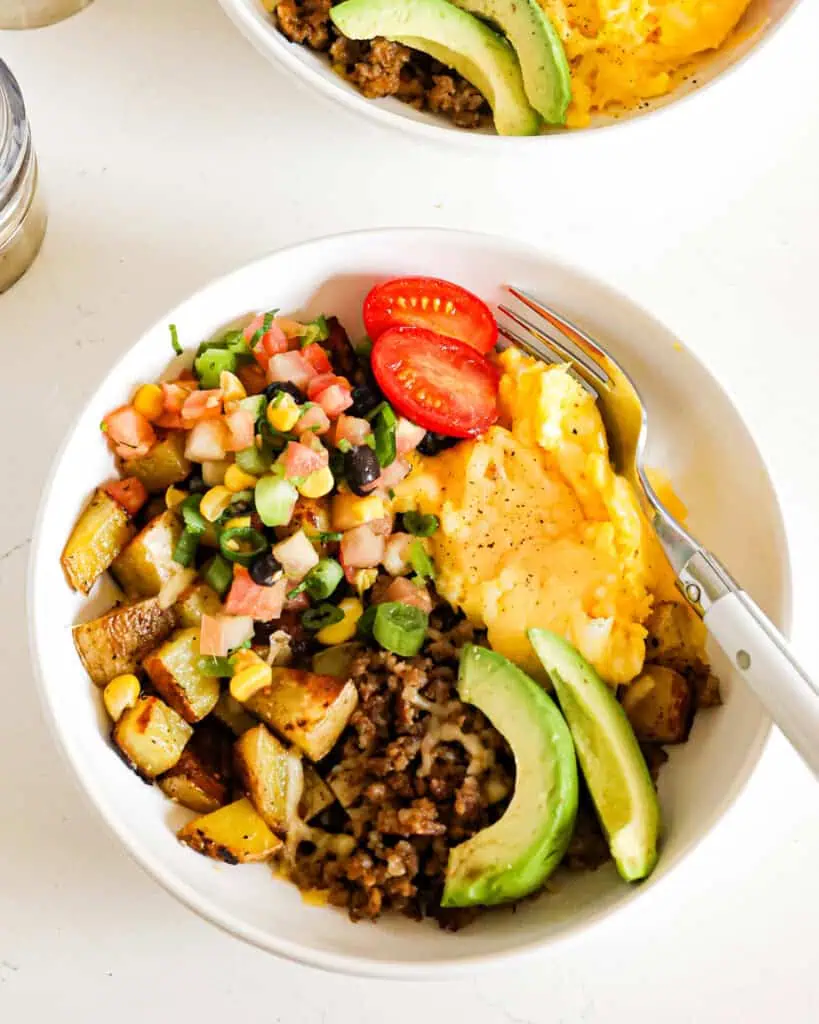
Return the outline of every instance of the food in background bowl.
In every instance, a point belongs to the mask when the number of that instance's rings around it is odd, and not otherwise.
[[[625,880],[643,879],[655,864],[660,825],[653,779],[664,759],[662,744],[685,742],[696,708],[719,702],[719,691],[704,654],[702,625],[681,600],[631,490],[610,468],[602,424],[594,403],[564,368],[536,363],[514,351],[496,353],[497,330],[489,308],[463,288],[434,279],[402,278],[375,287],[363,305],[369,337],[355,348],[336,317],[303,322],[267,312],[199,347],[192,365],[160,383],[146,383],[101,423],[122,475],[98,488],[64,547],[63,564],[69,584],[84,594],[109,570],[125,596],[109,613],[74,628],[75,646],[112,719],[112,744],[135,772],[197,815],[178,832],[182,842],[204,855],[231,863],[270,860],[301,888],[366,919],[391,910],[457,928],[482,909],[537,893],[557,866],[591,869],[612,856]],[[585,784],[579,788],[575,748]]]
[[[371,99],[393,96],[419,109],[445,115],[459,127],[476,128],[492,119],[500,135],[533,135],[546,126],[586,127],[594,114],[630,110],[670,92],[692,74],[699,59],[727,44],[751,0],[656,0],[651,4],[597,0],[572,3],[563,0],[291,0],[265,0],[280,31],[290,40],[327,54],[335,70]]]

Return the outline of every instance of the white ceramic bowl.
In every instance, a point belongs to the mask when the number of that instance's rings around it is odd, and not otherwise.
[[[499,283],[511,281],[552,303],[601,339],[630,371],[647,399],[650,419],[650,464],[667,468],[691,510],[691,525],[780,625],[787,625],[789,593],[788,559],[781,518],[762,460],[741,420],[721,388],[668,331],[637,306],[575,270],[515,243],[480,235],[425,229],[363,232],[314,241],[266,257],[214,282],[172,311],[138,340],[108,374],[70,431],[45,490],[33,545],[29,594],[32,647],[50,720],[73,768],[97,808],[134,858],[169,891],[211,921],[271,952],[329,969],[387,976],[437,975],[555,943],[635,900],[644,899],[716,823],[748,777],[761,752],[769,724],[758,703],[718,657],[716,663],[724,681],[726,706],[698,717],[689,743],[674,750],[660,784],[666,836],[658,868],[647,883],[631,887],[620,881],[611,867],[565,880],[559,891],[521,906],[516,913],[495,913],[455,935],[399,918],[384,918],[377,926],[351,923],[339,910],[305,905],[294,887],[273,878],[265,865],[228,867],[195,854],[175,841],[173,829],[191,814],[168,802],[159,790],[142,784],[110,748],[99,694],[84,673],[72,644],[70,626],[89,615],[88,602],[69,592],[59,564],[60,552],[76,516],[94,487],[112,473],[112,461],[98,431],[102,415],[128,398],[138,383],[154,379],[164,371],[171,355],[167,323],[176,322],[184,346],[191,348],[245,312],[268,308],[339,315],[351,332],[361,331],[360,303],[374,280],[404,274],[432,274],[459,282],[493,303],[500,300]]]
[[[303,82],[327,97],[358,113],[386,125],[436,140],[460,141],[479,146],[496,146],[500,138],[490,129],[479,131],[461,129],[442,117],[415,109],[396,99],[369,100],[331,69],[327,56],[290,42],[278,30],[261,0],[219,0],[222,7],[239,30],[270,61],[279,63]],[[800,0],[752,0],[738,27],[735,40],[698,62],[697,74],[670,94],[644,104],[637,110],[594,118],[590,128],[551,132],[546,135],[524,138],[503,137],[503,145],[533,146],[540,139],[565,139],[587,134],[589,130],[626,123],[663,108],[699,91],[739,64],[769,38]]]

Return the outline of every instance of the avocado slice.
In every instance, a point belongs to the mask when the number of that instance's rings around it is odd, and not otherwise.
[[[551,20],[536,0],[453,0],[459,7],[498,26],[505,34],[515,49],[520,64],[525,90],[530,103],[549,124],[564,125],[571,94],[570,68],[562,42]]]
[[[425,52],[460,73],[484,95],[492,109],[496,130],[501,135],[535,135],[540,130],[540,118],[527,99],[519,63],[510,44],[480,20],[446,0],[347,0],[331,9],[331,19],[342,34],[353,39],[370,39],[380,36]]]
[[[661,820],[658,798],[641,750],[627,717],[612,691],[580,653],[562,637],[548,630],[530,629],[527,634],[554,686],[557,697],[572,734],[581,767],[619,873],[626,881],[636,881],[646,877],[656,864]]]
[[[578,803],[578,779],[576,761],[570,732],[560,712],[546,692],[506,658],[491,650],[468,644],[461,651],[458,690],[461,699],[478,707],[504,736],[512,748],[516,764],[516,780],[514,796],[503,816],[497,822],[450,851],[442,903],[444,907],[491,905],[521,898],[538,889],[563,858],[573,832]]]

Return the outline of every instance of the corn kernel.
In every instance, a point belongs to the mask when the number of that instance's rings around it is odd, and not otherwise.
[[[340,602],[338,606],[344,616],[342,620],[332,625],[325,627],[316,633],[316,639],[321,643],[328,646],[344,643],[352,639],[356,632],[357,624],[363,613],[363,604],[358,598],[346,598]]]
[[[238,401],[248,396],[245,387],[236,375],[229,371],[225,370],[220,373],[220,387],[222,391],[224,402]]]
[[[226,486],[218,485],[211,488],[203,495],[200,505],[200,511],[203,517],[209,522],[213,522],[219,518],[229,506],[234,495]]]
[[[387,505],[382,497],[377,495],[370,495],[362,497],[351,494],[338,494],[333,498],[332,509],[332,525],[334,530],[344,531],[363,524],[384,518],[388,513]]]
[[[354,575],[353,582],[360,597],[369,589],[374,585],[378,576],[378,568],[359,569]]]
[[[307,476],[301,484],[297,486],[297,489],[302,496],[313,499],[318,498],[327,494],[332,490],[335,481],[332,473],[328,466],[315,471]]]
[[[288,432],[294,427],[302,412],[292,396],[286,393],[280,393],[281,396],[276,404],[272,403],[267,406],[267,418],[270,426],[281,432]]]
[[[141,687],[138,678],[132,674],[122,674],[111,680],[105,687],[103,691],[103,701],[107,712],[113,721],[117,721],[126,710],[135,705],[139,698]]]
[[[226,471],[224,479],[224,485],[231,491],[235,493],[254,488],[257,481],[257,477],[243,471],[236,463],[230,465]]]
[[[188,497],[188,493],[177,487],[171,485],[166,489],[165,496],[165,501],[167,509],[174,509],[179,505]]]
[[[147,419],[153,421],[160,417],[164,409],[164,394],[161,387],[155,384],[144,384],[138,388],[133,397],[132,402],[133,407]]]
[[[251,650],[243,650],[236,653],[233,658],[234,672],[229,685],[230,694],[236,700],[242,703],[250,699],[253,694],[269,685],[273,679],[272,667]]]
[[[242,529],[249,528],[251,525],[251,515],[235,516],[225,522],[224,526],[224,530],[237,528]]]

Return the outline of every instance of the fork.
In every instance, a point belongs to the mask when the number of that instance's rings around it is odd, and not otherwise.
[[[715,556],[703,546],[667,511],[648,479],[643,461],[648,429],[646,409],[636,386],[621,365],[583,330],[524,291],[508,285],[506,289],[526,310],[522,313],[502,304],[498,309],[514,326],[499,323],[500,335],[535,358],[550,363],[568,364],[569,371],[596,399],[608,436],[613,468],[631,483],[675,572],[679,589],[702,619],[711,634],[815,776],[819,777],[819,688],[798,663],[786,640]]]

